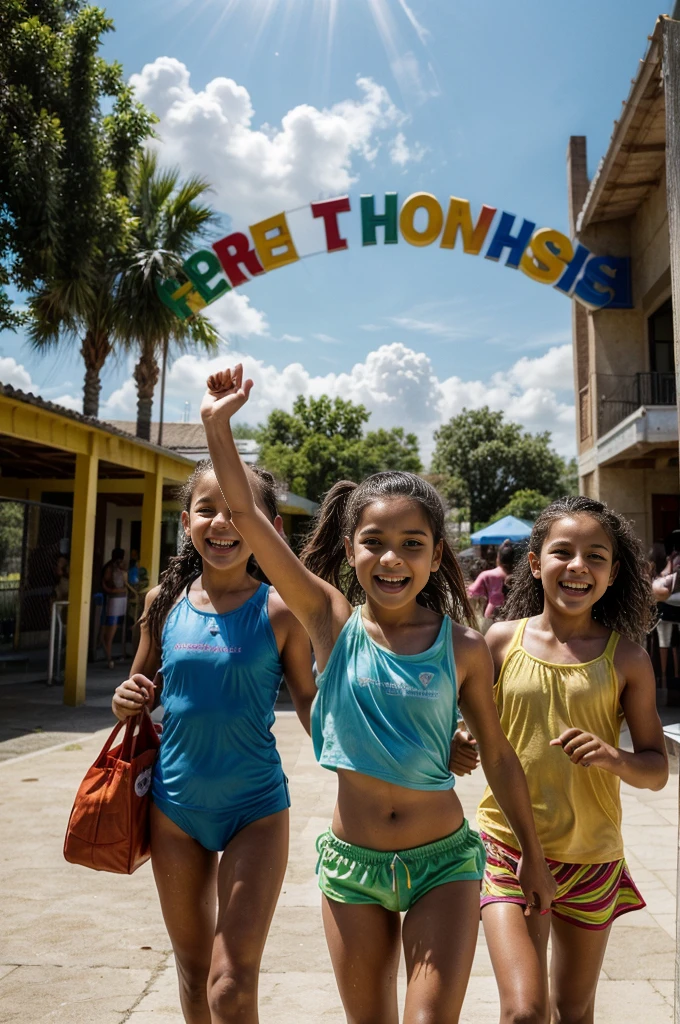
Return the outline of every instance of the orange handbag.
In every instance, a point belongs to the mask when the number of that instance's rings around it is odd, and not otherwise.
[[[111,749],[113,743],[124,723],[118,722],[93,765],[88,771],[78,790],[69,820],[64,843],[64,855],[67,861],[95,869],[130,875],[150,857],[150,833],[149,820],[153,766],[159,746],[159,737],[146,708],[141,714],[126,719],[123,743]]]

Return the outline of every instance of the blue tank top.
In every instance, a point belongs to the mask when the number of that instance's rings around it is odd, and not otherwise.
[[[200,611],[191,604],[187,595],[170,611],[162,633],[162,672],[164,681],[161,699],[164,711],[160,750],[155,764],[152,793],[158,798],[198,810],[235,810],[280,785],[284,775],[271,727],[275,720],[274,707],[282,676],[281,662],[267,609],[269,587],[262,583],[254,595],[236,610],[223,614]]]
[[[449,769],[450,745],[457,723],[456,675],[451,636],[451,618],[444,616],[438,637],[428,651],[412,655],[397,654],[375,643],[364,628],[361,607],[356,607],[335,643],[326,667],[317,680],[318,692],[312,708],[312,736],[316,758],[322,766],[333,770],[348,769],[407,788],[422,790],[448,790],[454,786],[454,777]]]

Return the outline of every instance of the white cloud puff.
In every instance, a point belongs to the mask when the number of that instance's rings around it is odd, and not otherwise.
[[[244,422],[262,423],[275,407],[290,411],[297,395],[309,397],[326,394],[364,404],[371,414],[369,428],[401,426],[418,435],[424,460],[429,460],[434,446],[433,433],[440,425],[466,408],[478,408],[486,404],[532,432],[550,430],[555,449],[571,458],[575,447],[575,416],[571,378],[571,345],[563,345],[535,358],[522,357],[507,371],[494,373],[488,380],[464,380],[456,376],[439,379],[426,352],[417,352],[401,343],[390,343],[368,353],[363,362],[356,363],[349,372],[312,375],[301,362],[292,362],[280,369],[253,356],[232,348],[210,358],[187,353],[169,366],[166,384],[165,421],[179,420],[188,401],[193,420],[197,420],[207,375],[229,363],[243,362],[245,375],[256,382],[243,416]],[[101,402],[100,416],[104,419],[135,419],[137,394],[131,377]],[[0,381],[25,390],[39,391],[26,369],[12,358],[0,358]],[[78,412],[83,406],[79,397],[67,394],[49,399]]]
[[[387,90],[369,77],[357,77],[358,98],[343,100],[323,110],[304,103],[285,113],[279,126],[254,126],[254,110],[248,90],[227,77],[214,78],[199,92],[192,88],[188,68],[173,57],[160,57],[129,79],[138,98],[158,114],[160,122],[157,128],[164,161],[180,166],[184,174],[195,173],[205,176],[214,186],[216,207],[228,213],[240,227],[284,209],[289,210],[322,196],[345,193],[357,179],[352,164],[357,155],[372,162],[381,144],[381,132],[401,126],[407,118],[393,103]],[[401,164],[419,158],[420,146],[409,146],[401,131],[392,144],[392,159]]]
[[[27,392],[33,392],[35,388],[30,375],[23,365],[18,363],[13,357],[0,357],[0,383],[11,386],[19,390]]]
[[[534,359],[523,357],[506,372],[494,374],[489,380],[464,380],[455,376],[439,379],[435,373],[429,356],[399,343],[381,345],[348,372],[313,375],[299,362],[291,362],[280,370],[250,354],[233,350],[210,359],[188,354],[177,359],[169,369],[166,387],[166,419],[179,418],[187,400],[196,419],[208,374],[230,362],[243,362],[245,375],[256,382],[243,416],[250,423],[262,422],[275,407],[290,410],[297,395],[314,396],[326,394],[364,404],[371,413],[369,428],[401,426],[418,435],[425,461],[431,456],[434,430],[464,408],[478,408],[486,404],[532,432],[551,430],[554,445],[563,455],[574,455],[574,411],[571,388],[571,348],[568,344]],[[113,394],[103,406],[109,416],[124,418],[134,413],[137,401],[131,380]],[[541,372],[552,366],[562,365],[563,375],[540,380]]]

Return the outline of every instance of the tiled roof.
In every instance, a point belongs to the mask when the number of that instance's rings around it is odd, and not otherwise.
[[[42,398],[31,393],[26,393],[7,384],[0,383],[0,398],[4,397],[43,409],[58,415],[111,434],[121,436],[138,444],[156,451],[167,453],[166,446],[159,446],[136,437],[134,433],[134,424],[125,424],[132,427],[132,431],[124,429],[123,424],[112,422],[104,421],[94,417],[87,416]],[[195,425],[202,430],[202,425]]]

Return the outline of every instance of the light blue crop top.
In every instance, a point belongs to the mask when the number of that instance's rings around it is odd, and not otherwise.
[[[325,669],[317,679],[318,692],[312,708],[312,737],[316,758],[324,768],[353,770],[412,790],[448,790],[454,786],[454,777],[449,769],[450,745],[457,722],[457,686],[451,634],[451,618],[444,616],[438,637],[427,651],[413,655],[397,654],[375,643],[365,630],[361,607],[356,607],[335,643]]]

